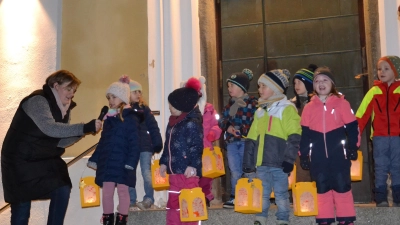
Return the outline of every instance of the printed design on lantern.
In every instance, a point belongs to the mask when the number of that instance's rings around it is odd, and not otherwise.
[[[240,188],[238,191],[238,195],[235,200],[235,204],[238,206],[248,206],[248,193],[246,188]]]
[[[166,182],[166,178],[162,177],[161,178],[160,172],[160,168],[156,168],[154,172],[155,182],[155,184],[165,184]]]
[[[357,159],[356,161],[351,161],[351,176],[358,176],[359,174],[360,163]]]
[[[216,157],[216,166],[218,170],[224,170],[223,160],[221,156],[222,155],[216,154],[214,152],[214,154]]]
[[[182,199],[180,206],[181,214],[182,218],[188,218],[189,216],[189,210],[187,201],[184,199]]]
[[[257,188],[252,185],[253,193],[253,207],[257,208],[261,207],[261,193],[260,189]]]
[[[205,207],[204,208],[204,203],[202,199],[198,197],[197,197],[193,199],[192,205],[193,213],[194,217],[201,217],[205,215],[204,209]]]
[[[293,191],[292,193],[293,201],[293,211],[296,212],[297,210],[297,206],[296,201],[297,203],[296,198],[296,194],[295,193],[297,192]]]
[[[300,211],[303,212],[310,212],[314,211],[314,199],[312,193],[305,191],[307,192],[303,192],[300,197]]]
[[[212,162],[210,156],[207,156],[203,157],[203,171],[206,172],[207,172],[212,170]]]
[[[96,189],[94,186],[90,185],[86,185],[84,188],[83,193],[84,191],[84,199],[85,203],[92,203],[96,201],[97,200],[97,196]]]

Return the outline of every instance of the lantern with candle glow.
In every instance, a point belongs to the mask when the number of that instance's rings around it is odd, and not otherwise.
[[[363,158],[362,151],[357,151],[358,156],[357,160],[351,161],[351,181],[361,181],[362,179],[363,160]]]
[[[152,179],[152,183],[153,189],[159,191],[164,190],[168,190],[170,185],[169,182],[169,176],[170,175],[166,174],[166,177],[161,177],[160,173],[160,169],[159,160],[154,160],[154,161],[151,166]]]
[[[225,174],[225,170],[224,165],[223,158],[220,147],[213,147],[213,151],[209,148],[205,148],[203,151],[202,160],[202,175],[205,177],[211,178],[215,178],[221,176]]]
[[[99,186],[95,183],[95,177],[91,176],[81,178],[79,188],[80,186],[80,194],[81,206],[82,208],[91,207],[95,207],[100,205],[100,190]]]
[[[205,196],[201,188],[197,187],[196,188],[188,189],[182,189],[179,196],[180,216],[181,221],[184,222],[207,220],[208,218],[208,212],[206,206]]]
[[[299,216],[314,216],[318,214],[317,196],[317,192],[316,183],[314,182],[299,182],[294,184],[292,189],[293,199],[293,207],[294,215]]]
[[[252,214],[262,212],[262,196],[263,192],[262,181],[254,177],[250,183],[248,178],[242,178],[238,180],[235,190],[235,200],[234,209],[236,212]]]

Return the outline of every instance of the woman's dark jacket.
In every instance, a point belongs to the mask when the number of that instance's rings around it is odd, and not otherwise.
[[[130,187],[135,187],[136,181],[136,170],[140,155],[138,129],[138,119],[135,112],[130,107],[123,110],[122,115],[124,119],[122,122],[118,114],[115,116],[109,116],[104,120],[103,129],[99,143],[95,151],[88,161],[97,163],[96,177],[95,180],[96,184],[102,187],[104,182],[114,182],[120,184],[124,184]],[[135,169],[133,170],[125,169],[125,164]]]
[[[64,148],[74,143],[80,139],[83,134],[83,124],[69,124],[70,116],[70,110],[77,105],[72,101],[66,114],[63,118],[53,93],[48,85],[44,85],[42,90],[35,91],[30,95],[24,98],[17,109],[3,143],[1,157],[2,178],[5,201],[9,203],[16,203],[25,202],[38,199],[47,199],[49,193],[58,188],[66,185],[72,187],[68,172],[67,165],[61,157],[65,150]]]
[[[156,120],[149,107],[144,105],[140,107],[138,103],[132,105],[133,110],[138,113],[141,117],[140,124],[139,138],[140,138],[140,152],[146,152],[159,153],[162,149],[162,139],[158,125]]]

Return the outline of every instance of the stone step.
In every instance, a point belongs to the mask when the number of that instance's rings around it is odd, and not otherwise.
[[[356,210],[357,218],[356,225],[381,225],[400,224],[400,207],[392,207],[378,208],[371,204],[356,204]],[[208,210],[208,220],[202,221],[201,225],[253,225],[254,215],[250,214],[243,214],[235,212],[233,209],[213,208]],[[134,211],[129,213],[129,225],[164,225],[166,220],[166,210],[148,210],[146,211]],[[298,217],[293,215],[293,211],[291,209],[290,224],[297,225],[310,225],[315,224],[315,217]],[[267,225],[276,225],[276,219],[275,214],[277,210],[276,206],[270,206],[268,221]]]

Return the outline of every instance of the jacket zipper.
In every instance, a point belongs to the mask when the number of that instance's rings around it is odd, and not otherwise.
[[[324,101],[324,105],[323,118],[323,126],[324,138],[324,142],[325,148],[326,158],[328,158],[328,155],[326,141],[326,128],[325,119],[326,105]]]
[[[389,110],[389,96],[390,86],[388,86],[387,91],[387,100],[386,104],[387,112],[387,116],[388,130],[388,134],[390,137],[390,125]]]
[[[375,100],[378,106],[379,111],[382,113],[381,107],[380,106],[378,101],[375,97]]]
[[[400,100],[399,98],[397,105],[396,103],[396,108],[395,106],[394,110],[395,112],[400,102]]]
[[[169,151],[169,167],[172,174],[174,174],[172,170],[171,162],[172,160],[171,149],[170,145],[172,136],[172,132],[174,128],[174,125],[171,129],[169,137],[168,149]]]

